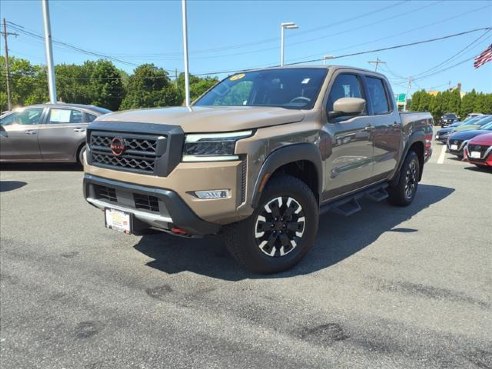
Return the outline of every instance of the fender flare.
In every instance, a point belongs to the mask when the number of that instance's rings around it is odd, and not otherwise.
[[[252,207],[256,208],[260,199],[263,188],[260,188],[266,175],[269,177],[279,168],[287,164],[299,161],[307,161],[312,163],[315,167],[318,181],[317,197],[320,198],[322,192],[323,176],[323,171],[321,155],[318,147],[313,144],[305,143],[300,143],[281,147],[270,153],[262,165],[254,186],[252,201]]]
[[[406,142],[401,158],[398,164],[397,169],[394,176],[389,183],[392,185],[396,185],[399,180],[401,172],[401,168],[405,160],[412,145],[417,142],[421,142],[425,146],[425,135],[423,131],[416,131],[411,134]],[[423,169],[423,165],[420,169],[419,180],[422,178]]]

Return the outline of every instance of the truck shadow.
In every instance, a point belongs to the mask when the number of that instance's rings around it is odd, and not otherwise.
[[[170,274],[186,271],[219,279],[234,281],[249,279],[287,278],[292,276],[308,274],[331,266],[353,255],[371,244],[387,231],[403,233],[418,232],[418,229],[402,228],[397,226],[428,207],[448,197],[455,190],[447,187],[420,184],[417,196],[410,207],[393,207],[385,201],[378,203],[367,200],[362,201],[363,210],[349,217],[331,213],[323,215],[320,219],[319,230],[315,246],[301,262],[291,270],[273,275],[259,275],[248,272],[241,268],[228,254],[222,241],[219,237],[209,237],[202,239],[183,239],[161,233],[143,236],[134,248],[153,259],[148,266]]]
[[[27,184],[26,182],[20,181],[5,181],[1,180],[0,183],[0,192],[6,192],[15,190],[21,188]]]

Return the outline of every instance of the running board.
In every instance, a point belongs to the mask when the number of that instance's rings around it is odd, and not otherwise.
[[[363,197],[366,196],[371,199],[378,202],[388,198],[389,195],[386,189],[388,186],[387,182],[382,184],[377,185],[345,197],[323,205],[320,208],[320,215],[330,211],[347,216],[349,216],[361,210],[360,204],[358,200]]]
[[[368,193],[366,196],[371,199],[377,202],[379,202],[389,197],[389,195],[386,189],[386,188],[382,188],[384,187],[378,189],[373,192]]]

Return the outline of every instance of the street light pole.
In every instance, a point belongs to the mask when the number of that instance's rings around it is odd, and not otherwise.
[[[189,79],[189,71],[188,48],[187,24],[187,7],[186,0],[182,0],[182,15],[183,37],[184,63],[185,85],[185,101],[186,107],[190,108],[190,102]]]
[[[48,0],[42,0],[43,17],[44,23],[45,44],[46,54],[48,73],[48,85],[49,89],[50,103],[55,104],[57,101],[56,85],[55,78],[53,58],[52,47],[52,40],[50,22],[49,9]]]
[[[295,29],[300,28],[293,22],[283,22],[285,23],[281,23],[281,42],[280,49],[281,47],[280,62],[280,66],[283,66],[284,64],[284,30],[287,29]]]

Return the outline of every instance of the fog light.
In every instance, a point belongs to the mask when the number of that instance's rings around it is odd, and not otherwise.
[[[230,190],[224,189],[222,190],[213,190],[195,191],[194,194],[197,198],[202,199],[220,199],[229,198],[231,195]]]

